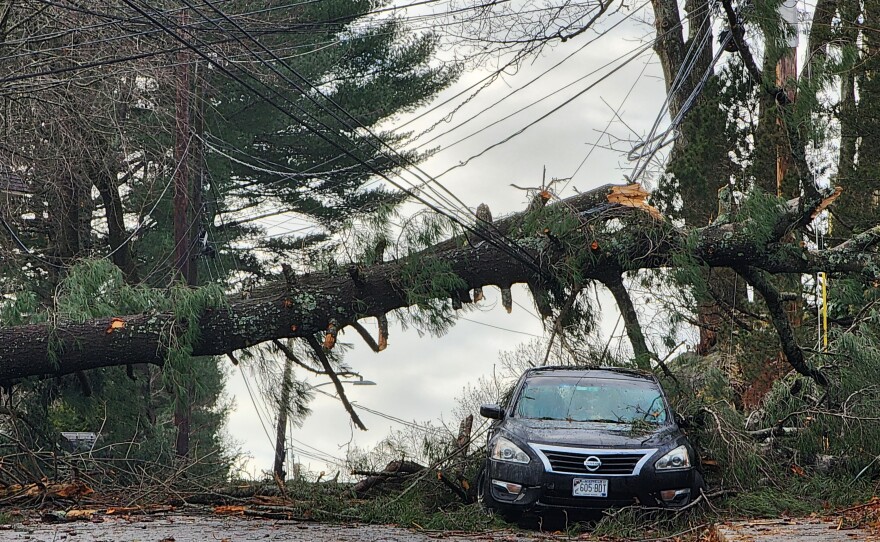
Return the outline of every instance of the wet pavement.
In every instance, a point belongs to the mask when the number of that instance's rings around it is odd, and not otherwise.
[[[64,523],[45,523],[38,520],[0,526],[0,541],[19,542],[200,542],[205,541],[228,542],[265,541],[317,542],[429,542],[433,541],[462,542],[528,542],[573,540],[562,532],[555,535],[537,532],[492,531],[488,532],[426,531],[379,525],[337,524],[228,516],[141,515],[125,517],[99,517],[92,521],[75,521]],[[845,527],[831,519],[759,520],[718,524],[707,539],[718,542],[880,542],[880,536],[866,529]],[[590,534],[582,534],[574,539],[591,540]]]
[[[236,517],[161,516],[139,516],[135,518],[106,517],[100,522],[81,521],[57,524],[47,524],[36,521],[30,524],[17,523],[0,530],[0,540],[14,542],[199,542],[207,541],[226,542],[261,541],[326,542],[424,542],[441,540],[451,542],[479,541],[492,542],[530,542],[557,538],[535,533],[530,535],[496,531],[483,533],[420,531],[388,526],[347,524],[343,525]]]
[[[858,541],[871,542],[880,542],[880,536],[876,535],[865,529],[844,527],[842,523],[830,519],[760,520],[739,522],[716,525],[716,529],[718,542],[854,542]]]

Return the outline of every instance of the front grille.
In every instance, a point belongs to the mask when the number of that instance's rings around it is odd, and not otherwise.
[[[541,449],[542,453],[547,457],[552,471],[561,473],[584,474],[594,475],[599,474],[610,474],[625,475],[632,474],[640,460],[646,455],[642,452],[636,453],[621,453],[617,454],[603,453],[586,453]],[[586,468],[584,461],[591,456],[599,458],[602,465],[596,470],[591,471]]]

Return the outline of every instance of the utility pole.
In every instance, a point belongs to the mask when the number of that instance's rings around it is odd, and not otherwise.
[[[285,446],[286,448],[286,432],[293,385],[292,378],[292,362],[289,356],[285,356],[285,363],[283,372],[282,383],[278,407],[278,416],[276,430],[276,439],[274,465],[273,471],[276,478],[279,482],[284,482],[286,474],[284,470],[284,465],[286,457]]]
[[[191,141],[190,110],[190,54],[185,48],[177,53],[175,108],[176,112],[175,133],[175,155],[176,171],[174,177],[173,211],[174,255],[175,267],[181,277],[189,283],[191,275],[191,247],[189,231],[190,184],[189,163],[189,150]],[[176,453],[178,457],[186,457],[189,453],[190,422],[192,409],[188,389],[188,383],[182,383],[183,388],[179,387],[174,392],[177,396],[175,401],[174,424],[177,429],[176,442]],[[179,23],[181,28],[186,28],[189,18],[187,10],[180,10]]]

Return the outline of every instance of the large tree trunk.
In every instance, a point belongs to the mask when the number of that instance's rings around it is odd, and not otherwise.
[[[199,320],[200,336],[192,346],[194,355],[219,355],[281,337],[310,337],[325,330],[333,319],[340,329],[364,317],[379,316],[410,304],[409,294],[401,285],[413,261],[406,259],[382,262],[360,269],[353,268],[301,276],[294,283],[279,279],[253,291],[249,297],[230,299],[228,305],[205,310]],[[584,260],[580,272],[585,279],[598,279],[611,268],[624,272],[670,266],[683,255],[710,267],[742,268],[749,266],[770,273],[855,273],[874,278],[880,255],[865,251],[877,243],[880,227],[833,249],[818,251],[774,241],[762,245],[729,224],[701,228],[689,234],[667,222],[656,221],[640,209],[607,202],[601,206],[603,219],[622,220],[622,230],[594,238],[598,252],[586,245],[581,251],[594,253]],[[0,328],[0,381],[6,382],[33,375],[60,375],[91,368],[136,363],[163,364],[170,331],[181,325],[170,312],[122,316],[125,326],[112,328],[110,317],[82,322],[67,322]],[[570,254],[559,253],[553,244],[544,250],[519,248],[533,257],[529,260],[513,256],[508,249],[486,241],[465,247],[452,240],[409,258],[438,258],[470,288],[492,285],[502,286],[534,280]],[[801,211],[796,204],[776,218],[777,240],[789,229],[807,222],[820,202],[811,202]],[[588,216],[598,200],[604,199],[605,188],[558,203]],[[517,216],[497,223],[500,233],[512,229]],[[533,262],[542,262],[538,273]]]

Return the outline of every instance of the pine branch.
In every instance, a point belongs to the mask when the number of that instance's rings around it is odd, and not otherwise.
[[[276,338],[272,342],[285,356],[289,360],[299,366],[317,375],[325,375],[329,373],[310,366],[298,358],[293,351]]]
[[[818,370],[809,366],[805,358],[803,351],[796,341],[793,329],[783,306],[782,296],[778,290],[768,279],[761,270],[749,266],[734,269],[742,277],[756,290],[760,292],[765,301],[772,321],[779,337],[783,352],[790,365],[799,373],[812,379],[822,386],[827,386],[828,382],[824,375]]]
[[[373,351],[377,353],[381,351],[379,345],[373,338],[367,330],[359,322],[355,321],[350,324],[360,335],[367,344]]]
[[[321,362],[327,374],[333,382],[338,396],[344,407],[350,416],[354,424],[360,429],[366,431],[367,429],[355,411],[345,394],[343,386],[336,373],[333,369],[321,345],[313,335],[310,335],[305,338]]]

